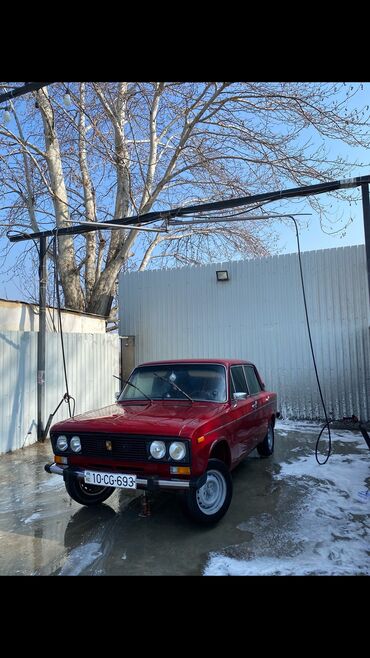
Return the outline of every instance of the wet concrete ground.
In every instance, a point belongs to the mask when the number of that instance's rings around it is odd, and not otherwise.
[[[357,494],[370,488],[370,453],[360,433],[335,431],[333,453],[327,465],[317,466],[314,456],[314,446],[320,425],[279,421],[276,431],[275,453],[272,458],[262,459],[254,452],[233,472],[234,492],[232,503],[225,517],[213,528],[198,527],[183,517],[176,494],[162,492],[151,496],[151,516],[142,516],[142,492],[117,491],[102,505],[92,508],[82,507],[70,499],[60,476],[46,474],[43,464],[52,459],[50,443],[40,444],[0,457],[1,492],[0,497],[0,575],[185,575],[370,574],[370,501]]]

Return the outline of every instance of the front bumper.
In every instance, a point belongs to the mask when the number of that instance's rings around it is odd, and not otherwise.
[[[207,481],[207,474],[205,473],[198,477],[187,480],[173,479],[165,479],[154,476],[137,477],[136,480],[137,488],[141,489],[154,490],[162,488],[185,490],[192,488],[200,488]],[[64,466],[54,463],[50,464],[46,464],[44,468],[46,472],[55,474],[62,475],[65,481],[68,478],[78,478],[83,479],[85,470],[84,468]]]

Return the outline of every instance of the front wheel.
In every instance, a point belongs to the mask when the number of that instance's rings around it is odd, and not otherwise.
[[[274,430],[273,426],[271,422],[269,422],[267,433],[263,441],[257,446],[257,450],[260,456],[265,457],[272,456],[274,449]]]
[[[199,523],[209,525],[218,522],[225,514],[231,502],[233,487],[230,473],[225,463],[217,459],[210,459],[207,468],[207,480],[205,484],[198,489],[190,489],[184,496],[184,511],[191,519]]]
[[[77,478],[69,478],[65,480],[65,485],[67,492],[71,498],[80,504],[89,506],[99,504],[106,500],[114,491],[115,487],[103,487],[92,485],[85,483],[83,479]]]

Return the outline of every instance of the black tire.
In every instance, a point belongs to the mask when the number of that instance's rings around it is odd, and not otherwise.
[[[65,485],[67,492],[71,498],[80,504],[89,506],[99,504],[103,502],[115,491],[115,487],[103,487],[92,485],[85,483],[83,479],[77,478],[69,478],[65,480]]]
[[[224,515],[228,509],[232,498],[233,487],[232,480],[229,470],[225,463],[217,459],[210,459],[207,468],[207,481],[205,485],[199,489],[192,488],[184,494],[183,501],[183,510],[187,516],[198,523],[205,525],[210,525],[219,521]]]
[[[258,454],[262,457],[267,457],[272,455],[274,450],[274,428],[271,422],[269,421],[268,430],[264,439],[257,447]]]

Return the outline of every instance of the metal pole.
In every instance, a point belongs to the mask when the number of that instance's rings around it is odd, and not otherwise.
[[[47,283],[46,252],[46,236],[41,236],[39,242],[39,325],[37,351],[37,435],[38,441],[43,441],[45,437],[44,432],[45,392],[45,349],[46,327],[46,287]]]
[[[24,95],[32,91],[35,91],[44,87],[50,84],[53,84],[53,82],[29,82],[17,88],[13,88],[11,91],[0,94],[0,103],[7,101],[5,100],[10,100],[16,97]]]
[[[362,191],[363,220],[364,222],[365,244],[366,259],[367,271],[368,287],[369,301],[370,299],[370,212],[369,191],[369,187],[368,183],[361,185]]]
[[[370,183],[370,175],[354,178],[346,179],[295,188],[291,188],[277,191],[203,204],[174,208],[170,210],[156,211],[149,212],[142,215],[136,215],[99,223],[108,229],[111,224],[124,228],[128,225],[140,225],[160,221],[169,220],[176,217],[182,217],[196,213],[230,209],[257,203],[277,201],[284,199],[307,196],[325,193],[341,189],[351,188]],[[96,222],[87,222],[83,224],[28,234],[19,232],[15,235],[10,235],[8,230],[8,237],[11,242],[18,242],[33,239],[37,239],[42,235],[49,236],[76,235],[96,231]]]

